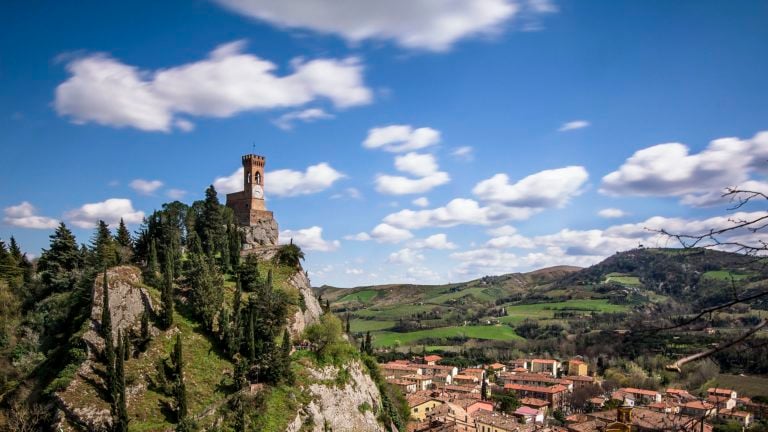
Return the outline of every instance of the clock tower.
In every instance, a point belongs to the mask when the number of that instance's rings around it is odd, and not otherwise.
[[[242,226],[253,226],[266,219],[273,219],[273,215],[271,211],[266,211],[264,191],[264,175],[265,157],[253,154],[247,154],[241,157],[243,168],[243,191],[227,194],[227,206],[233,209],[237,223]]]

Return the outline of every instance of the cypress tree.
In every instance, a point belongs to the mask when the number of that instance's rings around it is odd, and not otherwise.
[[[345,331],[348,335],[351,331],[350,320],[350,316],[349,312],[347,312],[345,318]]]
[[[125,361],[129,360],[130,352],[131,352],[130,339],[127,334],[123,336],[122,347],[123,356]]]
[[[367,333],[366,331],[365,342],[365,353],[369,355],[372,355],[373,351],[372,342],[370,331],[368,331]]]
[[[240,253],[242,245],[241,236],[239,231],[237,227],[231,222],[228,226],[228,241],[230,261],[230,266],[233,271],[239,267],[240,261]]]
[[[255,336],[255,313],[253,305],[249,305],[248,313],[248,318],[246,334],[247,343],[248,355],[250,362],[254,362],[256,357]]]
[[[291,338],[289,331],[285,328],[282,343],[280,349],[280,355],[278,360],[278,364],[281,370],[281,374],[276,378],[289,383],[293,383],[293,375],[290,366],[290,356],[292,348]]]
[[[180,422],[186,419],[188,410],[188,404],[185,384],[183,374],[183,357],[181,335],[177,333],[176,342],[174,348],[174,362],[176,378],[176,391],[177,413],[177,417]]]
[[[116,402],[115,398],[117,389],[115,366],[116,359],[113,342],[112,333],[111,316],[109,302],[108,277],[106,268],[105,267],[103,281],[103,300],[101,322],[101,327],[102,335],[104,339],[105,347],[106,377],[108,393],[112,402]]]
[[[128,421],[127,405],[125,391],[124,358],[126,354],[125,347],[125,341],[127,340],[119,330],[118,335],[118,352],[115,369],[115,391],[113,407],[116,418],[114,430],[117,432],[128,432]]]
[[[166,260],[165,273],[165,277],[162,294],[163,312],[163,323],[166,329],[173,324],[173,312],[174,308],[173,297],[173,263],[171,259]]]
[[[160,272],[156,243],[155,239],[151,237],[149,248],[149,254],[147,262],[147,279],[149,284],[156,286],[158,281],[158,275]]]
[[[140,336],[141,340],[141,344],[142,350],[151,339],[149,327],[149,314],[146,310],[142,312],[141,319]]]

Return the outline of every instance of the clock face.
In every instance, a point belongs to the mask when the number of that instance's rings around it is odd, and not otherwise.
[[[254,185],[252,189],[252,195],[256,198],[263,198],[263,190],[261,186],[259,185]]]

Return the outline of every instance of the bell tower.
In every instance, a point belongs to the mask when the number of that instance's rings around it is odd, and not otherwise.
[[[265,157],[254,154],[246,154],[241,157],[243,169],[243,191],[227,194],[226,205],[233,210],[236,222],[241,226],[254,226],[265,220],[273,220],[273,216],[272,212],[267,210],[265,204],[264,183],[265,177],[264,173],[265,161]]]
[[[266,210],[264,199],[264,175],[265,157],[253,154],[242,155],[242,163],[244,170],[244,185],[243,190],[250,203],[250,209],[257,210]]]

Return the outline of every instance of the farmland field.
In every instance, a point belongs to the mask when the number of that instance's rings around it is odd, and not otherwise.
[[[512,328],[504,325],[497,326],[451,326],[425,330],[421,330],[405,333],[383,331],[374,333],[374,337],[373,341],[375,346],[395,346],[399,341],[399,345],[407,345],[416,343],[420,340],[428,338],[434,339],[456,337],[462,337],[491,340],[506,340],[521,339]]]
[[[731,388],[738,392],[739,396],[743,393],[749,396],[755,396],[759,395],[768,396],[768,378],[764,377],[734,375],[726,374],[720,374],[716,379],[718,387]]]

